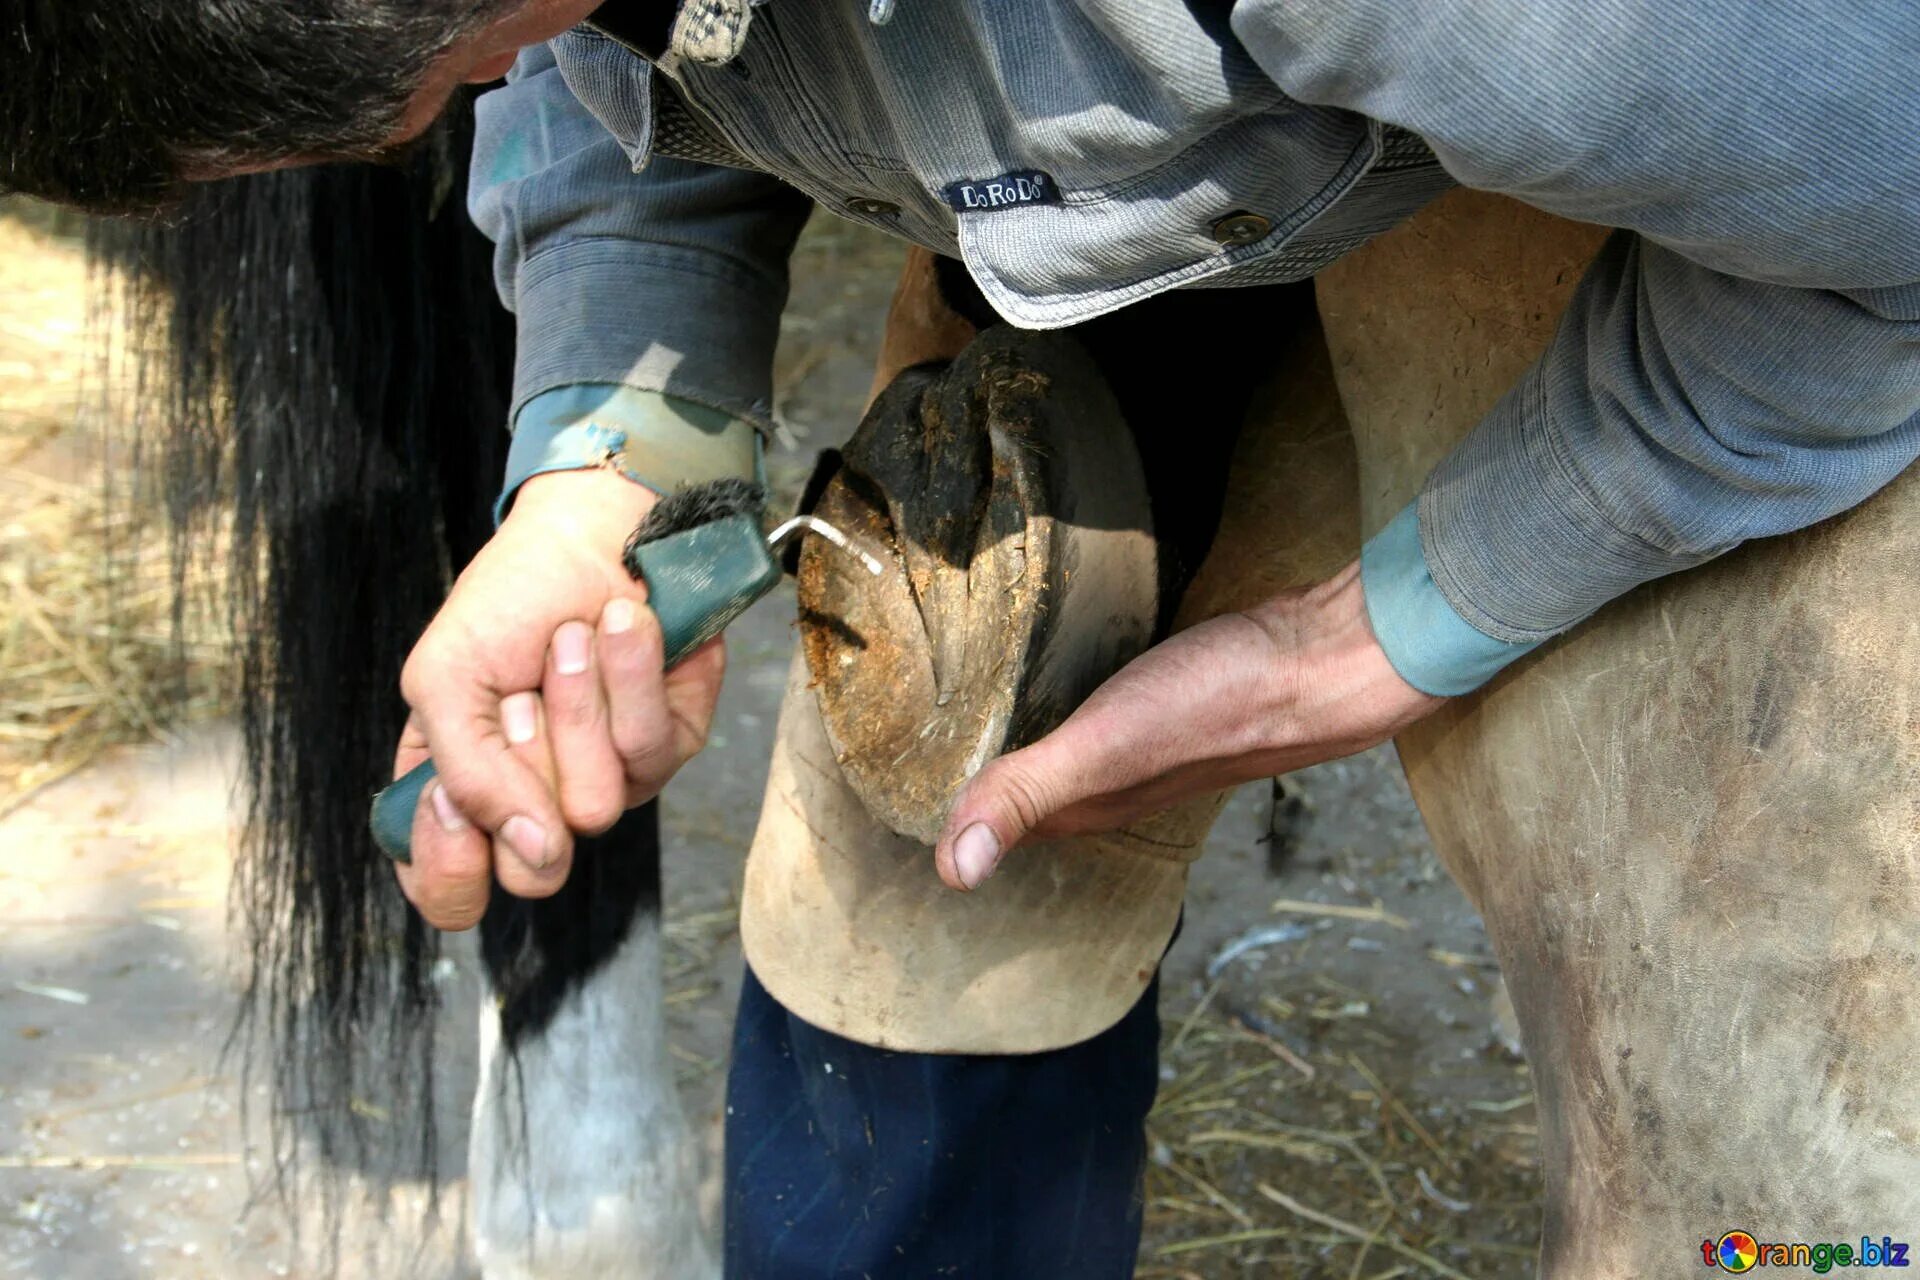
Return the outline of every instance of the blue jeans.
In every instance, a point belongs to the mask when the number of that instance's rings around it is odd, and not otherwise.
[[[867,1047],[806,1024],[775,1001],[748,968],[741,993],[727,1094],[725,1275],[731,1280],[928,1280],[1127,1280],[1133,1273],[1142,1223],[1145,1119],[1157,1087],[1157,977],[1121,1023],[1081,1045],[1033,1055],[964,1056],[899,1053]]]

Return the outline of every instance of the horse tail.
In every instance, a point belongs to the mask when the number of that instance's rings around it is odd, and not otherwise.
[[[439,936],[407,904],[366,826],[369,799],[387,780],[405,709],[397,693],[402,663],[458,572],[492,532],[491,506],[505,465],[514,327],[492,289],[491,246],[464,214],[473,113],[463,103],[401,167],[337,166],[257,174],[205,186],[167,222],[100,227],[91,248],[120,281],[135,382],[136,467],[160,478],[180,602],[195,565],[219,558],[237,653],[243,809],[231,909],[248,968],[230,1051],[270,1071],[272,1179],[284,1199],[297,1187],[305,1141],[324,1166],[439,1182],[434,1065]],[[650,804],[583,846],[568,884],[552,899],[527,903],[497,892],[481,928],[479,951],[508,1054],[550,1024],[566,998],[612,957],[637,926],[657,928],[660,876],[657,812]],[[329,1235],[340,1225],[334,1181],[321,1180]]]
[[[432,1065],[436,934],[407,906],[365,827],[369,797],[387,778],[405,710],[396,692],[403,658],[444,596],[449,574],[472,555],[490,531],[489,505],[504,463],[513,328],[490,288],[489,247],[463,214],[469,113],[451,120],[403,167],[340,166],[259,174],[207,185],[165,223],[106,227],[95,236],[95,255],[121,267],[129,334],[165,337],[135,344],[137,465],[164,493],[177,588],[197,561],[220,557],[236,652],[244,811],[231,908],[249,968],[232,1049],[247,1064],[262,1036],[271,1073],[273,1174],[286,1192],[303,1130],[332,1167],[396,1166],[392,1135],[403,1137],[397,1168],[434,1177]],[[376,1137],[369,1118],[398,1117]]]

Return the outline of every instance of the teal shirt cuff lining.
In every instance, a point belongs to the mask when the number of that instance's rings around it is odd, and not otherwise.
[[[1416,504],[1410,503],[1362,548],[1361,559],[1362,590],[1375,636],[1395,670],[1414,687],[1436,696],[1458,696],[1480,687],[1506,666],[1532,650],[1540,643],[1509,643],[1483,633],[1461,618],[1432,579],[1421,543]]]
[[[663,393],[609,384],[576,384],[551,389],[530,399],[517,415],[500,497],[494,510],[496,524],[504,518],[519,487],[534,476],[555,471],[607,467],[658,493],[726,477],[763,479],[764,467],[759,433],[744,419]]]

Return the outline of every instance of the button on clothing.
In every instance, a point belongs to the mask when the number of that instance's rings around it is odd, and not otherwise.
[[[1250,244],[1265,238],[1272,230],[1271,220],[1256,214],[1246,213],[1237,213],[1226,216],[1213,224],[1212,231],[1213,238],[1223,245],[1241,245]]]
[[[851,191],[900,209],[875,224],[964,263],[987,299],[1009,322],[1034,328],[1074,324],[1167,290],[1303,279],[1395,224],[1457,180],[1622,232],[1591,270],[1559,336],[1525,379],[1439,469],[1421,495],[1417,521],[1430,578],[1453,612],[1488,637],[1520,647],[1564,630],[1622,591],[1759,537],[1803,527],[1863,500],[1920,455],[1920,98],[1909,87],[1920,53],[1920,9],[1852,1],[1798,9],[1716,0],[1656,14],[1627,0],[1442,0],[1432,5],[1294,0],[903,0],[879,28],[859,0],[768,0],[725,66],[646,58],[585,26],[523,56],[508,86],[481,99],[473,210],[497,243],[500,290],[522,319],[516,403],[569,382],[624,383],[765,423],[787,254],[811,199],[841,209]],[[1045,198],[954,207],[945,193],[1007,174],[1046,174]],[[1271,220],[1263,237],[1222,245],[1210,229],[1233,210]]]

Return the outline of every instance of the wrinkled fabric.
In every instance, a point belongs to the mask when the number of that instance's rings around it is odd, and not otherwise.
[[[812,207],[806,198],[767,175],[661,158],[642,177],[604,124],[581,106],[545,47],[525,51],[508,85],[479,98],[471,213],[496,244],[496,281],[503,301],[517,316],[518,345],[511,416],[542,391],[576,383],[606,383],[662,392],[765,425],[770,421],[773,350],[786,297],[788,254]],[[645,88],[645,63],[603,40],[628,63],[575,69],[582,92],[615,99],[635,85]]]
[[[520,311],[523,348],[516,401],[569,381],[622,381],[763,421],[786,254],[808,198],[963,262],[991,304],[1013,324],[1068,325],[1166,290],[1305,278],[1401,220],[1454,181],[1503,192],[1565,216],[1624,228],[1538,367],[1433,476],[1418,511],[1430,578],[1457,615],[1491,638],[1523,645],[1565,629],[1632,585],[1841,511],[1878,489],[1920,450],[1920,100],[1908,83],[1920,56],[1920,11],[1908,6],[1760,7],[1722,0],[1654,14],[1620,0],[1458,0],[1433,6],[1148,0],[903,4],[883,28],[855,0],[774,1],[724,68],[675,59],[659,68],[587,27],[525,54],[510,86],[483,98],[473,209],[498,244],[502,295]],[[955,195],[1036,173],[1003,203],[955,209]],[[1219,239],[1232,218],[1253,238]]]

